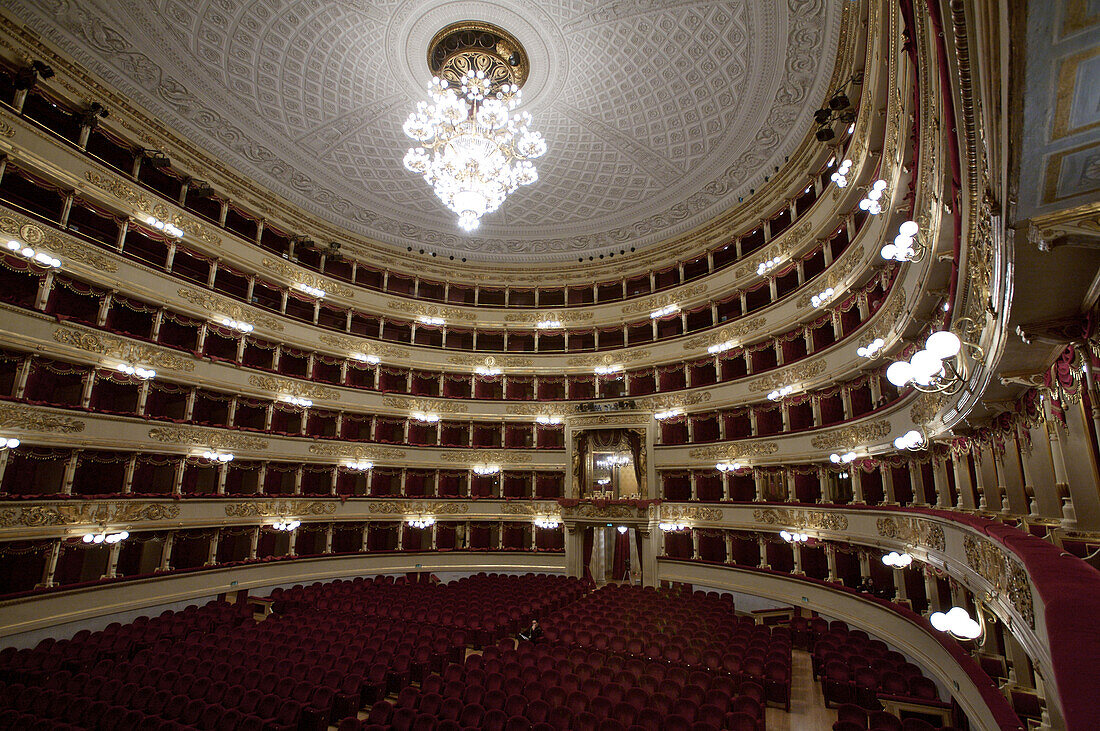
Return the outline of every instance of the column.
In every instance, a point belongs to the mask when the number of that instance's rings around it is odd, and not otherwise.
[[[170,562],[174,541],[175,531],[167,531],[162,547],[161,557],[159,565],[157,570],[162,572],[171,570]]]
[[[107,564],[105,572],[102,578],[110,579],[117,577],[117,566],[121,549],[121,543],[114,543],[109,547]]]
[[[999,453],[994,445],[991,449],[993,465],[994,465],[996,478],[996,488],[1000,501],[999,505],[993,507],[1000,510],[1003,514],[1011,512],[1011,507],[1008,495],[1006,482],[1005,465],[1003,457],[1003,453]]]
[[[755,495],[754,500],[761,503],[764,499],[764,482],[763,475],[760,470],[753,468],[753,474],[755,490]]]
[[[724,542],[726,561],[727,564],[735,564],[733,556],[733,535],[728,531],[724,531]]]
[[[208,557],[204,565],[207,566],[214,566],[217,562],[217,555],[220,539],[220,531],[216,530],[209,542]]]
[[[787,488],[787,496],[788,502],[798,502],[796,486],[796,477],[794,471],[788,468],[785,473]]]
[[[849,472],[851,479],[853,494],[853,504],[865,504],[862,483],[862,469],[854,462],[849,465]]]
[[[297,529],[288,533],[288,545],[287,556],[294,557],[296,556],[296,544],[298,533]]]
[[[767,561],[767,541],[762,537],[758,537],[758,544],[760,556],[760,562],[758,567],[762,569],[769,569],[771,568]]]
[[[939,586],[935,576],[930,570],[925,570],[924,574],[925,588],[925,593],[928,600],[928,607],[927,614],[937,611],[942,611],[943,605],[939,592]]]
[[[916,506],[927,506],[927,502],[923,474],[920,468],[920,464],[915,461],[909,461],[910,478],[913,494],[913,504]]]
[[[72,495],[72,487],[79,458],[82,450],[76,449],[71,452],[66,464],[61,491],[62,495]]]
[[[952,467],[957,493],[956,509],[963,510],[974,510],[975,504],[967,461],[970,457],[965,453],[953,453],[952,458]]]
[[[837,570],[836,553],[835,545],[831,543],[827,543],[825,547],[825,551],[827,563],[827,581],[835,583],[839,582],[839,578]]]
[[[936,495],[936,506],[940,508],[946,508],[950,507],[949,492],[949,486],[946,471],[946,465],[943,459],[937,457],[933,457],[933,482]]]
[[[250,536],[250,542],[248,560],[254,560],[257,558],[258,550],[258,545],[261,527],[255,527]]]
[[[132,454],[127,461],[123,478],[122,493],[127,494],[131,493],[134,473],[136,469],[137,454]],[[2,480],[3,472],[0,468],[0,480]],[[7,456],[5,451],[4,456]]]
[[[1047,434],[1048,444],[1048,449],[1052,464],[1055,478],[1055,491],[1062,499],[1062,511],[1063,523],[1065,527],[1071,529],[1076,527],[1076,514],[1073,504],[1073,500],[1069,490],[1068,477],[1065,458],[1062,445],[1061,428],[1054,418],[1050,405],[1048,396],[1042,396],[1042,401],[1044,416],[1044,423]]]
[[[975,445],[973,454],[974,464],[974,486],[978,497],[977,510],[983,512],[988,509],[987,490],[983,474],[982,453],[980,447]]]
[[[697,481],[697,473],[693,470],[689,473],[690,489],[690,500],[694,502],[698,500]]]
[[[693,549],[692,560],[701,560],[700,547],[700,541],[701,537],[699,531],[695,529],[692,529],[692,545]]]
[[[802,559],[801,544],[797,543],[792,544],[793,560],[793,574],[798,575],[804,575],[802,563]]]
[[[884,491],[885,501],[885,505],[899,505],[896,496],[896,490],[894,482],[894,477],[892,469],[884,463],[880,463],[879,469]]]
[[[46,560],[44,567],[42,581],[40,586],[44,588],[48,588],[55,585],[54,580],[56,569],[60,554],[61,541],[57,540],[52,542],[47,553]]]
[[[900,604],[908,604],[907,589],[905,579],[905,569],[899,568],[893,568],[893,580],[895,588],[894,601]]]

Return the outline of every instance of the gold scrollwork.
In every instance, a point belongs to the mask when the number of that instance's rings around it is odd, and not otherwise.
[[[0,428],[9,429],[21,429],[29,431],[64,433],[76,433],[83,432],[87,424],[82,420],[27,406],[10,404],[0,404]]]
[[[229,503],[224,506],[226,516],[243,518],[292,516],[299,517],[334,515],[337,507],[335,501],[277,500],[271,501],[252,501],[237,503]]]
[[[266,450],[269,445],[268,440],[246,435],[211,429],[205,429],[190,427],[154,427],[149,430],[149,437],[155,441],[172,444],[191,445],[199,447],[252,450]]]
[[[414,411],[445,413],[468,413],[469,406],[464,402],[442,399],[408,398],[404,397],[386,396],[383,400],[383,405],[390,408]]]
[[[530,367],[534,364],[531,358],[498,355],[492,356],[458,355],[453,355],[448,358],[448,362],[455,365],[472,366],[481,366],[507,368],[515,368]]]
[[[117,263],[108,258],[90,246],[55,234],[21,217],[11,215],[0,216],[0,231],[13,236],[17,236],[25,242],[33,246],[42,245],[54,253],[65,257],[69,260],[81,263],[103,272],[115,272],[119,269]]]
[[[641,398],[636,401],[638,408],[646,410],[662,410],[697,405],[711,401],[712,397],[711,391],[695,391],[681,396],[673,395],[654,396]]]
[[[15,135],[15,129],[11,125],[4,121],[0,119],[0,136],[10,138]]]
[[[649,419],[649,415],[633,414],[604,414],[600,414],[570,417],[569,421],[569,425],[573,427],[637,424],[643,423],[648,425]]]
[[[811,445],[817,449],[833,449],[843,447],[854,447],[874,442],[885,438],[890,434],[891,428],[889,420],[883,419],[877,421],[845,427],[825,434],[818,435],[811,439]]]
[[[750,319],[729,324],[712,333],[702,336],[691,338],[683,343],[683,350],[692,350],[728,342],[745,336],[764,327],[767,321],[766,317],[761,316]]]
[[[800,509],[776,508],[766,508],[753,510],[753,517],[756,522],[769,525],[808,529],[838,531],[845,531],[848,527],[848,520],[846,516],[830,512]]]
[[[560,515],[560,508],[558,504],[554,502],[505,502],[501,507],[501,513],[509,515],[544,516],[549,516]]]
[[[458,320],[473,321],[477,319],[476,313],[453,307],[448,307],[436,305],[431,305],[401,300],[389,300],[386,307],[391,310],[415,316],[436,317],[452,320]]]
[[[393,460],[404,459],[407,453],[403,450],[386,447],[315,443],[310,445],[309,452],[314,455],[353,459],[372,459]]]
[[[589,503],[583,503],[571,508],[562,508],[563,517],[577,517],[607,519],[645,519],[647,515],[647,509],[628,505],[596,505]]]
[[[354,297],[354,291],[348,287],[304,271],[284,261],[265,257],[261,260],[262,266],[277,273],[293,282],[320,289],[327,293],[348,298]]]
[[[180,515],[180,505],[172,504],[121,501],[117,502],[96,502],[38,505],[25,506],[0,511],[0,527],[41,527],[50,526],[120,524],[175,519]]]
[[[424,515],[453,515],[468,514],[469,506],[464,502],[420,501],[396,500],[388,500],[370,503],[369,508],[371,514]]]
[[[577,404],[560,402],[532,403],[526,402],[524,403],[510,403],[505,406],[505,413],[512,415],[526,415],[530,416],[541,415],[567,415],[578,413]]]
[[[905,517],[901,518],[887,517],[877,519],[877,529],[880,536],[901,541],[908,544],[916,545],[941,552],[945,551],[945,535],[942,527],[928,520],[920,518]]]
[[[192,235],[209,244],[220,246],[221,238],[213,233],[209,228],[168,208],[164,203],[155,201],[136,188],[113,178],[94,171],[86,171],[85,176],[86,180],[137,210],[153,216],[166,222],[171,223],[186,233]]]
[[[759,378],[750,383],[750,388],[755,390],[764,391],[803,381],[822,375],[826,369],[826,363],[822,358],[799,363]]]
[[[721,521],[723,518],[723,510],[716,508],[692,507],[668,505],[662,505],[660,511],[661,519],[672,522],[687,521]]]
[[[749,442],[747,443],[738,443],[717,445],[697,448],[689,451],[689,458],[703,460],[729,460],[773,455],[778,451],[778,442]]]
[[[1019,616],[1034,630],[1035,624],[1032,590],[1025,569],[1007,556],[1004,551],[990,541],[967,535],[964,539],[964,551],[968,566],[992,585],[995,589],[1008,597]]]
[[[913,423],[918,424],[927,424],[933,422],[947,399],[942,393],[924,393],[917,398],[910,410],[910,417]]]
[[[178,288],[179,296],[197,306],[215,313],[221,314],[233,319],[248,322],[272,331],[280,331],[284,329],[282,323],[276,319],[251,309],[247,309],[234,301],[205,292],[191,290],[186,288]]]
[[[318,337],[319,341],[346,351],[361,353],[365,355],[376,355],[380,357],[406,359],[410,358],[410,350],[382,343],[376,343],[371,341],[355,339],[349,337],[325,333],[321,333]]]
[[[677,304],[706,293],[708,287],[707,283],[703,282],[670,292],[652,296],[623,306],[622,315],[629,315],[652,310],[672,304]]]
[[[581,367],[603,365],[609,365],[647,359],[650,355],[650,350],[624,350],[608,353],[572,357],[567,360],[567,365],[573,367]]]
[[[532,455],[514,450],[475,449],[471,450],[443,451],[440,456],[441,461],[451,463],[486,464],[523,464],[532,462]]]
[[[504,322],[535,323],[543,321],[556,321],[563,324],[584,322],[593,320],[594,313],[590,312],[563,310],[565,311],[543,312],[510,312],[505,314]]]
[[[53,339],[59,343],[79,348],[83,350],[134,364],[191,373],[195,367],[194,359],[176,354],[168,350],[141,343],[132,343],[117,337],[66,327],[60,327],[53,332]]]
[[[340,400],[340,395],[338,391],[315,384],[286,379],[257,375],[249,376],[249,383],[254,386],[272,392],[313,399],[336,401]]]

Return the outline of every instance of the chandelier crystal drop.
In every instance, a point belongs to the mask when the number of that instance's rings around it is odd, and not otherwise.
[[[532,117],[526,112],[512,113],[520,101],[521,91],[515,83],[506,83],[496,88],[484,71],[470,68],[457,88],[445,79],[434,77],[428,89],[429,101],[421,101],[403,125],[404,133],[420,145],[409,149],[404,158],[404,165],[409,171],[422,175],[442,202],[458,216],[458,223],[466,231],[476,230],[482,216],[495,211],[520,185],[530,185],[539,178],[533,161],[546,153],[547,146],[542,134],[532,128]]]

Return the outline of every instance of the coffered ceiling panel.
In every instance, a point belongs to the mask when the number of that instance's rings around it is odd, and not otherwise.
[[[396,246],[427,245],[439,252],[500,261],[548,261],[656,243],[707,221],[755,186],[803,140],[812,127],[811,113],[828,94],[844,4],[825,0],[450,0],[12,0],[8,7],[20,19],[201,146],[280,195],[335,224]],[[504,27],[525,45],[532,67],[523,103],[548,141],[550,151],[539,162],[540,182],[516,192],[472,234],[464,234],[421,179],[404,170],[401,159],[410,144],[400,127],[429,79],[424,57],[429,39],[445,24],[464,19],[485,20]]]

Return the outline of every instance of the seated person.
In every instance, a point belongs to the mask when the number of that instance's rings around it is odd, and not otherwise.
[[[543,631],[539,625],[537,620],[532,620],[531,626],[523,630],[519,634],[519,639],[522,641],[526,641],[535,642],[543,636]]]

